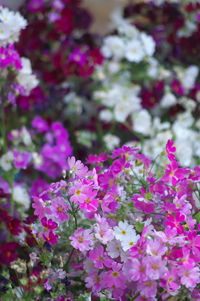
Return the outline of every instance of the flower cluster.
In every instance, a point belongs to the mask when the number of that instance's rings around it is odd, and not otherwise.
[[[170,139],[166,146],[166,156],[169,163],[163,168],[153,166],[151,160],[134,148],[124,146],[115,150],[108,156],[104,154],[97,156],[90,155],[87,162],[93,166],[91,170],[80,161],[76,161],[74,157],[67,159],[70,171],[68,179],[50,185],[39,197],[35,197],[33,206],[40,222],[34,225],[33,232],[39,244],[43,241],[51,245],[59,245],[64,239],[65,243],[64,253],[73,248],[64,265],[68,272],[67,277],[75,282],[72,286],[72,291],[76,281],[84,281],[87,289],[94,295],[98,295],[104,292],[109,301],[111,297],[115,300],[128,300],[129,297],[133,297],[137,300],[156,300],[161,295],[163,300],[171,296],[178,296],[180,300],[185,296],[192,297],[198,289],[200,272],[199,268],[200,234],[198,211],[199,205],[198,193],[199,167],[192,169],[180,167],[175,155],[176,148]],[[74,227],[70,221],[74,219]],[[55,289],[52,282],[51,290]],[[66,240],[66,233],[70,235]]]
[[[174,139],[177,149],[177,155],[182,165],[188,166],[197,164],[199,160],[199,120],[197,112],[199,111],[199,68],[196,61],[190,60],[186,54],[187,48],[186,43],[192,45],[192,37],[197,35],[199,31],[199,23],[198,19],[199,9],[198,4],[182,4],[181,8],[175,4],[159,2],[159,5],[146,3],[137,3],[129,5],[123,11],[117,10],[113,13],[112,20],[113,29],[117,30],[118,34],[106,37],[102,49],[106,58],[103,65],[97,68],[96,75],[101,84],[99,89],[95,90],[93,95],[99,108],[99,118],[105,125],[106,132],[104,141],[108,150],[116,146],[115,142],[118,138],[118,143],[137,142],[147,156],[155,158],[161,151],[168,139]],[[132,52],[130,60],[129,55],[127,43],[136,42],[142,44],[136,48],[141,58],[134,58],[137,52]],[[127,134],[122,136],[118,131],[122,124]],[[149,52],[144,56],[141,47],[146,45]],[[107,128],[111,129],[111,139],[106,139],[107,133]],[[151,19],[155,20],[154,25],[149,23]],[[194,43],[195,52],[199,52],[197,47]],[[144,11],[144,19],[139,19]],[[178,20],[173,16],[178,15]],[[167,31],[164,33],[165,26]]]

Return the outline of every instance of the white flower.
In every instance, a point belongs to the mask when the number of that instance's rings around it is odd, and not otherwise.
[[[100,114],[99,115],[101,120],[106,122],[110,122],[113,118],[113,115],[111,111],[109,110],[105,110],[107,109],[100,111]]]
[[[39,153],[35,152],[33,152],[32,155],[34,165],[36,168],[40,167],[43,163],[43,158]]]
[[[130,103],[128,102],[124,102],[123,104],[123,100],[122,102],[117,103],[114,110],[114,114],[116,121],[123,123],[125,122],[127,118],[130,113]]]
[[[156,135],[153,136],[153,139],[145,139],[142,147],[143,149],[143,151],[146,155],[151,157],[155,159],[161,152],[165,150],[165,146],[167,142],[168,139],[172,139],[172,132],[169,130],[165,130],[167,131],[160,132]]]
[[[8,171],[12,168],[13,154],[11,151],[9,151],[0,158],[0,166],[3,170]]]
[[[142,110],[134,114],[133,115],[133,129],[137,132],[142,134],[147,135],[151,133],[151,117],[147,110],[143,109]]]
[[[144,48],[145,54],[149,56],[152,56],[154,54],[155,50],[155,43],[153,39],[150,35],[148,35],[145,33],[141,33],[141,38]]]
[[[165,94],[162,98],[160,103],[161,107],[166,108],[168,108],[176,104],[177,100],[176,102],[176,98],[174,94],[170,92],[169,92]]]
[[[142,61],[145,55],[144,50],[141,43],[137,40],[135,40],[128,42],[126,45],[125,51],[125,55],[124,55],[127,60],[131,62],[138,62]]]
[[[195,82],[199,72],[199,68],[197,66],[193,65],[191,65],[183,72],[182,73],[179,69],[178,72],[178,77],[181,82],[181,83],[185,89],[189,90],[193,88]]]
[[[159,65],[158,61],[154,58],[153,57],[149,57],[147,60],[149,64],[148,68],[148,72],[147,70],[149,76],[153,78],[159,77],[158,76],[158,69]]]
[[[11,43],[17,42],[19,38],[20,31],[26,27],[27,26],[27,22],[26,21],[20,14],[21,13],[11,11],[7,8],[0,7],[0,45],[5,45]]]
[[[177,116],[176,120],[173,125],[172,127],[175,132],[177,132],[180,128],[180,130],[183,129],[188,128],[192,126],[194,122],[194,119],[191,113],[192,112],[185,111],[187,112],[182,113]]]
[[[114,109],[114,114],[116,121],[123,123],[127,119],[128,115],[129,115],[135,111],[139,110],[141,107],[140,102],[141,104],[141,99],[135,95],[133,94],[137,93],[138,90],[127,88],[128,89],[121,87],[120,92],[120,94],[118,94],[118,101]]]
[[[105,38],[103,47],[102,48],[102,52],[105,57],[109,58],[113,56],[116,59],[120,59],[124,57],[125,49],[125,45],[123,39],[117,36],[109,36]]]
[[[114,235],[117,240],[123,241],[129,239],[130,237],[135,235],[135,230],[134,230],[132,225],[129,225],[127,221],[124,222],[120,221],[118,225],[114,227]]]
[[[124,20],[124,22],[122,22],[119,26],[118,31],[123,34],[125,34],[127,38],[132,39],[137,39],[139,32],[136,27],[131,24],[128,22]]]
[[[138,234],[137,236],[135,232],[134,235],[130,236],[126,239],[122,241],[121,242],[122,247],[124,251],[126,251],[135,245],[140,237]]]
[[[32,70],[30,60],[26,58],[22,58],[22,69],[18,71],[17,79],[18,83],[26,89],[27,94],[29,94],[31,90],[37,86],[39,82],[34,74],[32,74]]]
[[[103,139],[105,143],[108,150],[112,150],[116,147],[119,146],[120,141],[119,137],[115,136],[117,135],[108,134],[106,135],[105,135]]]
[[[31,135],[30,134],[26,128],[27,127],[23,127],[20,134],[22,140],[25,145],[28,146],[32,143]]]
[[[114,259],[114,258],[118,258],[120,256],[122,261],[124,261],[126,258],[127,257],[126,254],[122,248],[121,244],[118,240],[114,239],[112,241],[108,242],[106,249],[108,253],[109,256]]]
[[[26,189],[22,186],[20,185],[16,185],[15,187],[14,185],[13,192],[13,199],[18,203],[22,205],[23,205],[26,210],[29,209],[31,200],[30,199],[29,194],[28,194]]]
[[[179,160],[181,165],[184,166],[190,166],[192,162],[193,152],[193,143],[188,140],[189,139],[179,139],[175,141],[176,147],[176,154]],[[184,137],[183,135],[182,137]]]

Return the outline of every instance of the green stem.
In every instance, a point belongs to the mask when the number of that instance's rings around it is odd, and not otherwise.
[[[74,232],[78,227],[78,223],[76,215],[76,210],[73,205],[72,203],[71,206],[71,210],[72,208],[71,215],[73,216],[74,220]],[[67,260],[64,266],[64,270],[67,270],[68,268],[68,266],[70,262],[74,252],[75,251],[73,247],[70,252]]]

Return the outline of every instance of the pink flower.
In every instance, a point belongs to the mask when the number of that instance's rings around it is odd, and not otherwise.
[[[98,222],[94,227],[95,233],[95,237],[99,240],[104,244],[107,244],[107,242],[111,241],[114,237],[113,231],[107,222],[105,218],[102,218],[96,215],[97,222]]]
[[[102,282],[103,278],[102,280],[102,274],[100,274],[96,271],[92,271],[94,272],[89,273],[85,279],[86,283],[86,287],[89,288],[91,288],[93,292],[98,293],[101,289],[102,291],[103,286]]]
[[[92,189],[88,187],[89,188],[85,191],[86,195],[86,198],[84,199],[80,199],[79,201],[79,205],[80,209],[86,210],[92,212],[93,212],[97,211],[99,200],[97,199],[95,199],[96,194],[97,196],[97,191],[93,190]]]
[[[46,215],[44,214],[51,214],[51,209],[47,207],[46,208],[46,204],[41,198],[35,197],[33,197],[33,202],[32,207],[35,209],[34,214],[38,216],[39,216],[40,220],[41,219]]]
[[[110,270],[106,272],[102,273],[103,283],[105,287],[110,288],[119,288],[123,289],[125,286],[126,280],[125,276],[121,270],[122,265],[118,263],[114,262],[112,266],[112,270]]]
[[[185,240],[186,239],[182,236],[177,236],[177,230],[176,228],[172,228],[169,226],[168,226],[163,230],[165,231],[155,231],[155,234],[161,239],[163,243],[168,243],[172,245]]]
[[[137,258],[132,258],[127,260],[124,266],[124,273],[130,277],[129,279],[133,281],[146,281],[148,278],[148,272],[146,268],[146,264],[143,259],[141,263]]]
[[[166,287],[168,292],[172,294],[172,292],[174,296],[175,295],[180,287],[180,284],[177,283],[178,279],[178,276],[177,269],[173,268],[171,270],[166,272],[163,276],[163,277],[165,280],[166,281],[164,285],[164,289]]]
[[[137,284],[137,290],[142,293],[145,297],[155,297],[157,292],[157,283],[156,281],[146,280],[148,281],[140,282]]]
[[[155,239],[153,240],[149,240],[147,243],[147,254],[154,256],[158,256],[160,257],[166,253],[168,249],[167,248],[164,244],[163,245],[159,239]]]
[[[104,250],[103,246],[101,245],[99,245],[94,248],[94,249],[90,251],[89,255],[89,259],[94,263],[94,266],[100,269],[103,269],[105,265],[107,267],[108,267],[112,266],[111,265],[112,260],[108,258],[107,254]]]
[[[59,222],[63,222],[69,219],[69,217],[67,213],[68,208],[69,210],[69,205],[65,203],[64,198],[63,200],[60,196],[60,198],[57,198],[51,201],[51,205],[52,213],[57,218]]]
[[[75,175],[79,177],[81,177],[85,176],[88,170],[88,168],[87,167],[83,165],[83,163],[79,160],[76,161],[75,157],[71,157],[67,160],[69,167],[70,171]]]
[[[179,275],[181,278],[181,284],[185,285],[188,288],[194,288],[199,282],[200,276],[200,272],[198,267],[193,267],[190,265],[184,265],[179,268]]]
[[[166,266],[166,262],[165,262],[158,257],[149,256],[145,258],[144,259],[143,261],[146,266],[148,273],[148,277],[152,280],[156,280],[158,279],[167,271]]]
[[[71,244],[75,249],[79,249],[82,252],[89,250],[93,241],[93,237],[89,230],[85,230],[81,228],[80,228],[76,230],[73,235],[68,238],[71,240]]]

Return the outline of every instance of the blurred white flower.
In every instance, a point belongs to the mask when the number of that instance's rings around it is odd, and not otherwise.
[[[141,35],[140,35],[142,43],[144,47],[145,54],[149,56],[152,56],[153,55],[155,51],[155,47],[156,45],[153,39],[150,35],[148,35],[145,33],[141,33]]]
[[[123,39],[117,36],[109,36],[104,39],[104,44],[101,49],[104,56],[108,58],[112,57],[112,56],[116,59],[120,59],[124,57],[124,52],[126,51],[125,49],[125,45]]]
[[[20,185],[16,185],[15,187],[14,185],[13,192],[13,199],[18,203],[22,205],[26,210],[29,209],[31,200],[30,201],[30,197],[27,191],[24,187]]]
[[[151,128],[152,124],[151,117],[147,110],[143,109],[141,111],[134,113],[132,117],[133,121],[133,130],[144,135],[147,135],[151,133]]]
[[[160,102],[161,107],[166,108],[168,108],[176,104],[177,102],[176,98],[174,94],[170,92],[167,92],[162,98]]]
[[[17,42],[19,38],[20,31],[26,27],[27,26],[27,22],[26,21],[21,15],[19,12],[15,12],[11,11],[7,8],[3,7],[0,7],[0,45],[6,45],[12,43]]]
[[[118,138],[116,135],[110,134],[106,134],[108,135],[105,135],[103,139],[105,143],[108,150],[112,150],[117,147],[119,146],[120,142],[119,136]]]
[[[132,40],[134,41],[131,41],[126,44],[126,48],[125,53],[124,55],[127,60],[131,62],[141,62],[145,55],[145,53],[141,42],[137,40]]]
[[[29,94],[31,90],[37,86],[39,82],[34,74],[32,74],[32,70],[30,60],[26,58],[22,58],[22,69],[18,71],[17,80],[20,85],[24,87],[27,93],[28,94]]]
[[[12,168],[13,154],[11,151],[8,151],[7,153],[3,155],[0,159],[0,166],[4,171],[8,171]]]

